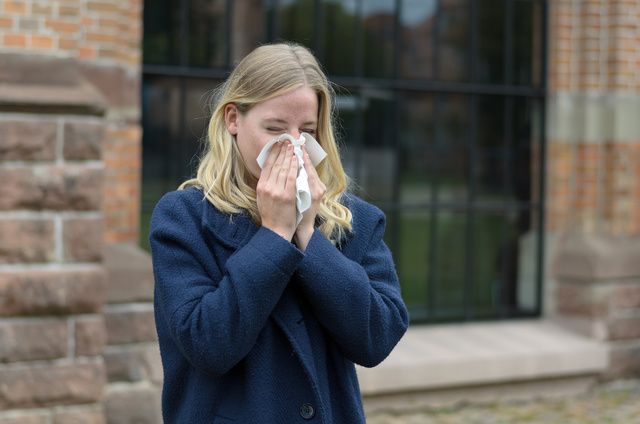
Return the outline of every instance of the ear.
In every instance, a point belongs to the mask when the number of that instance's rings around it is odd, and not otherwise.
[[[238,110],[235,104],[230,103],[225,106],[224,111],[224,116],[225,124],[227,129],[231,135],[236,136],[238,131],[238,122],[237,124],[238,116]]]

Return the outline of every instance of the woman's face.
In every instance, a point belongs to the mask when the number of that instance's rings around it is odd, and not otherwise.
[[[225,107],[225,123],[230,133],[235,136],[239,150],[248,169],[255,178],[259,178],[261,169],[256,161],[257,156],[265,145],[272,139],[284,133],[288,133],[297,139],[303,131],[316,137],[318,117],[318,101],[316,93],[306,85],[297,89],[255,105],[245,113],[240,113],[234,105],[230,104]]]

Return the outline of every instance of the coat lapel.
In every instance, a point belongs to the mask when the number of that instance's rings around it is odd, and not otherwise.
[[[294,290],[288,286],[284,291],[278,303],[271,314],[275,322],[284,333],[310,375],[316,375],[311,345],[301,311]],[[221,245],[226,247],[230,255],[236,250],[244,246],[259,229],[253,222],[246,212],[230,215],[219,212],[207,200],[203,198],[202,225]]]

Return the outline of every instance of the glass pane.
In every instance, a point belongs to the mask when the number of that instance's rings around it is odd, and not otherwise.
[[[267,9],[263,0],[234,0],[232,8],[233,19],[232,24],[232,35],[231,39],[232,45],[231,53],[232,57],[232,65],[238,62],[252,50],[267,40],[266,27],[266,23]]]
[[[364,108],[363,147],[360,153],[360,171],[357,181],[363,189],[363,195],[371,200],[389,202],[393,200],[395,180],[397,173],[397,158],[398,152],[394,146],[394,131],[395,101],[392,90],[371,90],[362,90],[362,107]]]
[[[435,141],[434,104],[434,96],[429,94],[407,94],[402,102],[403,111],[400,115],[400,154],[400,199],[402,203],[417,204],[431,201],[431,188],[435,175],[434,169],[438,160],[434,146]]]
[[[323,33],[324,37],[324,55],[323,64],[328,74],[335,75],[351,75],[355,74],[356,59],[358,55],[356,51],[356,34],[359,23],[357,12],[357,0],[323,0],[323,15],[325,20]]]
[[[313,47],[314,26],[315,6],[315,0],[280,0],[278,3],[277,22],[278,32],[276,38],[297,42],[308,47]]]
[[[509,247],[505,239],[505,228],[507,224],[505,217],[499,214],[490,214],[476,212],[474,222],[473,274],[474,316],[479,318],[499,315],[501,308],[503,291],[506,287],[505,280],[505,260],[510,260],[509,264],[513,265],[509,256],[514,253],[509,251]]]
[[[400,73],[403,77],[431,79],[434,77],[434,34],[436,26],[435,14],[437,7],[437,0],[403,0],[401,8],[400,22],[402,26],[400,33],[401,41],[401,52]]]
[[[207,136],[206,131],[212,111],[212,101],[213,89],[223,81],[209,80],[201,80],[195,79],[187,81],[186,86],[184,134],[181,147],[185,178],[190,178],[195,176],[200,156],[205,146]]]
[[[509,195],[515,200],[523,202],[527,202],[532,200],[531,195],[532,184],[537,184],[537,179],[532,178],[535,171],[532,154],[533,150],[531,145],[535,143],[533,136],[534,115],[535,111],[534,105],[534,101],[524,98],[514,98],[513,117],[513,129],[510,151],[510,159],[508,163],[508,174],[507,187]]]
[[[537,251],[537,234],[531,231],[531,213],[526,210],[514,210],[504,214],[476,214],[474,230],[475,239],[474,256],[474,298],[475,316],[479,318],[497,316],[512,316],[524,313],[531,313],[535,310],[537,270],[535,266]]]
[[[401,212],[399,244],[396,254],[398,271],[402,288],[403,298],[409,308],[416,307],[426,307],[429,256],[430,222],[428,211],[423,210]]]
[[[474,166],[478,200],[485,201],[497,201],[504,200],[506,172],[506,143],[504,134],[505,104],[505,98],[497,96],[481,96],[478,100],[478,112],[476,142],[476,162]]]
[[[226,13],[225,0],[190,0],[189,19],[189,31],[188,42],[189,64],[194,67],[225,67],[225,54],[227,41],[225,28],[227,18]]]
[[[541,31],[537,30],[534,34],[534,24],[538,27],[542,25],[540,11],[539,2],[528,0],[526,1],[514,1],[514,15],[513,19],[514,31],[513,30],[514,43],[512,52],[513,58],[513,83],[525,85],[529,85],[534,83],[533,79],[534,65],[536,69],[536,80],[538,80],[539,71],[541,64],[541,42],[540,37]],[[536,81],[536,85],[539,85],[539,81]]]
[[[363,9],[364,44],[365,52],[364,75],[374,77],[391,77],[393,73],[394,53],[395,2],[395,0],[378,0],[376,1],[364,1],[362,5]]]
[[[467,96],[457,95],[440,96],[436,103],[436,149],[433,153],[436,157],[435,168],[437,172],[438,202],[461,201],[466,201],[468,192],[469,172],[469,151],[468,147],[469,115],[469,104]]]
[[[438,17],[438,42],[436,53],[438,64],[438,79],[446,81],[469,81],[469,31],[470,25],[468,0],[440,0],[440,13]]]
[[[485,83],[504,83],[504,78],[505,57],[504,50],[504,41],[506,36],[504,0],[485,0],[480,2],[477,8],[478,14],[478,39],[477,66],[476,75],[477,81]]]
[[[342,163],[346,173],[351,177],[356,177],[359,173],[358,169],[360,164],[358,151],[361,132],[358,125],[358,120],[360,105],[360,98],[356,90],[340,90],[336,96],[336,101],[337,117],[334,122],[334,130],[340,149]]]
[[[455,213],[442,211],[437,214],[436,244],[435,281],[429,281],[433,285],[432,292],[434,297],[428,300],[433,308],[433,317],[440,319],[455,319],[464,317],[464,305],[466,247],[467,215],[463,213]]]
[[[144,64],[175,65],[179,64],[180,58],[180,0],[145,0],[144,15],[143,60]]]

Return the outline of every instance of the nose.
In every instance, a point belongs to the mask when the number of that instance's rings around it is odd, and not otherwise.
[[[300,138],[301,134],[299,130],[294,130],[296,129],[292,130],[291,131],[290,133],[296,140]]]

